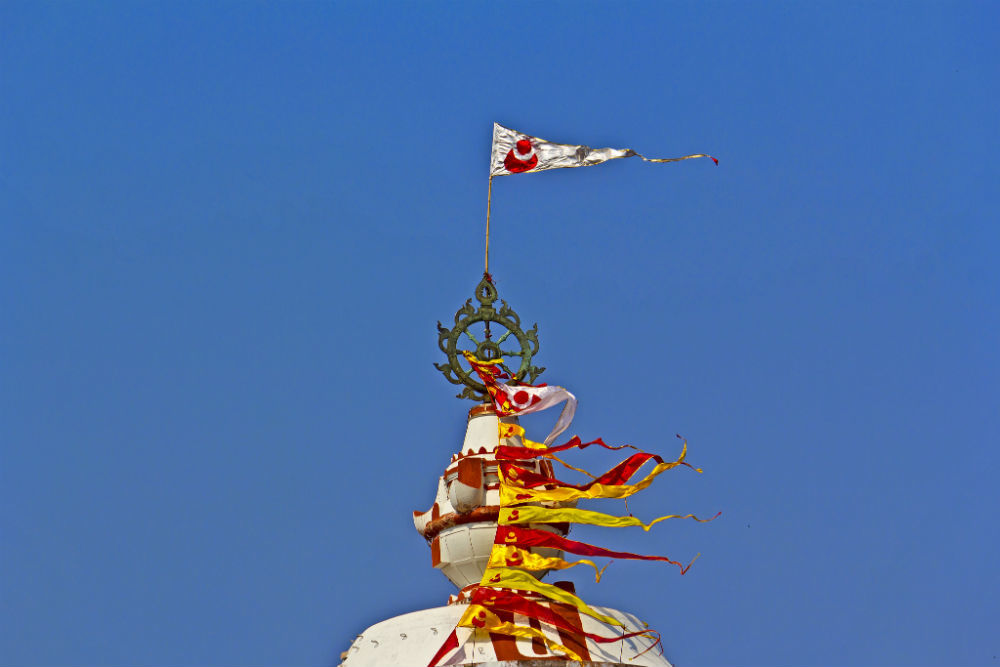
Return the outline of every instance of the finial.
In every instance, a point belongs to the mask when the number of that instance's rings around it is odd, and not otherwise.
[[[521,361],[516,371],[507,370],[510,374],[513,382],[533,383],[544,370],[531,364],[532,357],[538,352],[537,323],[527,332],[522,330],[519,316],[501,299],[489,273],[485,274],[475,289],[475,298],[480,304],[478,309],[473,308],[471,298],[455,314],[455,326],[449,330],[438,321],[439,347],[447,357],[447,363],[436,363],[435,367],[453,384],[465,385],[457,397],[486,402],[490,401],[486,387],[475,379],[475,373],[461,366],[462,351],[469,351],[480,359],[486,360],[503,358],[506,362],[516,357]],[[483,340],[479,341],[470,330],[471,326],[481,321],[484,325]],[[511,336],[520,349],[505,350],[500,347]],[[494,338],[496,332],[491,331],[491,322],[507,330]],[[460,347],[460,340],[464,334],[467,339],[466,344],[471,343],[470,347]],[[493,306],[499,298],[502,307],[497,309]]]

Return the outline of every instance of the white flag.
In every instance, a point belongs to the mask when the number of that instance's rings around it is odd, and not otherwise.
[[[539,386],[517,384],[513,386],[499,380],[504,379],[510,380],[511,374],[502,365],[502,359],[490,360],[480,360],[471,351],[462,351],[462,353],[482,382],[499,416],[511,416],[539,412],[562,402],[566,403],[554,428],[543,442],[547,446],[569,427],[575,413],[577,400],[574,395],[562,387],[544,384]]]
[[[562,387],[549,385],[538,387],[527,385],[511,386],[502,382],[497,382],[496,387],[503,396],[493,395],[494,405],[500,415],[504,416],[528,414],[541,411],[565,401],[565,403],[556,424],[543,442],[546,446],[551,445],[554,440],[569,427],[574,417],[577,401],[576,396]]]
[[[718,159],[706,154],[697,154],[674,158],[647,158],[630,149],[602,148],[595,149],[582,145],[573,145],[552,143],[540,138],[527,135],[494,123],[490,176],[506,175],[533,172],[550,169],[587,166],[595,165],[613,159],[637,156],[648,162],[672,162],[694,158],[709,157],[718,165]]]

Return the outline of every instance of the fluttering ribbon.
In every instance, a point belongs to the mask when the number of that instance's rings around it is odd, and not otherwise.
[[[484,630],[491,633],[508,635],[532,639],[540,639],[550,650],[562,652],[569,658],[578,662],[584,661],[578,654],[569,648],[552,640],[542,630],[528,626],[517,625],[511,621],[505,621],[481,604],[470,604],[458,623],[458,626]]]
[[[545,384],[533,385],[525,383],[510,384],[515,382],[510,373],[504,371],[502,359],[488,360],[481,360],[469,351],[461,351],[481,380],[493,403],[496,413],[501,417],[535,413],[561,403],[564,405],[555,425],[542,443],[547,446],[570,426],[576,409],[577,399],[573,394],[564,388]],[[500,379],[507,379],[508,383],[500,383]]]
[[[446,638],[441,647],[437,650],[428,663],[428,667],[434,667],[442,661],[446,655],[460,647],[461,643],[458,638],[458,631],[460,626],[456,626]]]
[[[503,477],[500,487],[501,506],[530,502],[563,502],[584,498],[625,498],[648,487],[657,476],[666,471],[682,465],[694,468],[685,462],[687,446],[685,441],[680,457],[676,461],[664,462],[661,457],[645,453],[636,454],[603,475],[584,485],[569,485],[553,477],[547,476],[501,461],[499,468]],[[622,483],[633,476],[643,464],[650,460],[657,460],[657,465],[639,482],[631,485]],[[544,484],[556,487],[543,489],[535,488]]]
[[[570,562],[558,557],[546,557],[512,545],[505,545],[499,548],[495,546],[491,551],[488,566],[495,568],[510,567],[533,571],[569,569],[578,565],[590,565],[595,570],[595,580],[599,583],[604,570],[607,566],[601,568],[594,562],[586,559]]]
[[[504,379],[510,379],[510,375],[504,370],[502,359],[483,360],[478,358],[470,352],[462,350],[462,354],[469,363],[471,367],[486,387],[489,394],[492,398],[497,388],[497,380]]]
[[[693,563],[697,556],[686,566],[679,562],[663,556],[635,554],[630,552],[614,551],[593,545],[569,539],[548,530],[511,525],[497,531],[496,544],[511,545],[516,545],[523,548],[528,547],[540,547],[557,549],[574,554],[587,556],[634,560],[662,561],[678,566],[681,570],[682,575],[686,573]]]
[[[695,158],[710,158],[717,166],[719,163],[718,159],[708,154],[693,154],[675,158],[648,158],[633,151],[634,156],[640,157],[643,160],[648,162],[663,163],[675,162]]]
[[[531,591],[549,599],[566,604],[575,608],[579,611],[609,625],[625,627],[623,623],[613,617],[601,613],[593,609],[573,593],[553,585],[543,583],[535,577],[523,571],[505,568],[487,568],[479,585],[484,586],[514,590]]]
[[[573,485],[558,479],[553,476],[521,467],[511,461],[500,461],[499,466],[507,485],[521,489],[529,489],[541,486],[555,485],[561,488],[570,488],[585,491],[595,484],[606,485],[617,485],[626,483],[645,463],[651,460],[662,463],[662,458],[652,454],[643,452],[632,455],[610,470],[599,476],[595,476],[591,482],[579,485]]]
[[[507,438],[518,437],[524,438],[525,430],[518,424],[500,422],[498,426],[498,437],[502,440]],[[540,445],[540,443],[535,443]]]
[[[587,632],[580,626],[573,624],[568,618],[556,612],[556,608],[565,606],[555,602],[550,602],[546,605],[508,590],[497,590],[489,588],[477,588],[471,595],[470,603],[484,606],[494,610],[500,610],[523,615],[592,640],[599,643],[613,642],[637,636],[655,637],[658,633],[647,629],[610,637]]]
[[[528,459],[544,456],[558,461],[566,467],[585,474],[593,478],[595,476],[582,469],[576,468],[554,456],[553,452],[576,448],[583,449],[594,444],[613,450],[628,448],[639,450],[632,445],[608,446],[599,439],[586,443],[581,443],[578,437],[574,437],[564,445],[554,447],[527,438],[524,429],[519,424],[507,422],[499,422],[498,433],[501,443],[505,440],[516,438],[521,440],[522,446],[500,444],[497,454],[498,459],[505,458],[513,460]],[[532,454],[530,450],[536,450]]]
[[[497,446],[496,455],[497,460],[524,460],[542,457],[549,457],[553,454],[571,449],[585,449],[591,446],[596,445],[609,450],[619,450],[627,448],[639,450],[631,445],[608,445],[600,438],[587,442],[582,442],[578,436],[573,436],[569,441],[561,445],[537,447],[503,445]]]
[[[584,469],[572,465],[553,454],[547,454],[545,458],[556,461],[568,469],[581,473],[595,480],[597,476]]]
[[[700,518],[693,514],[679,515],[667,515],[658,517],[646,524],[634,516],[617,516],[593,511],[574,508],[551,508],[535,506],[524,506],[515,508],[501,507],[498,522],[500,526],[534,523],[573,523],[613,527],[641,526],[647,532],[657,523],[670,519],[682,519],[689,518],[701,523],[712,521],[719,516],[721,512],[707,519]]]
[[[498,458],[505,458],[513,460],[534,458],[540,455],[575,448],[583,449],[595,444],[613,450],[628,448],[642,451],[631,445],[608,446],[599,438],[591,442],[583,443],[578,436],[572,437],[567,443],[557,446],[535,441],[527,438],[524,428],[517,423],[505,422],[498,422],[498,437],[500,441],[516,438],[521,440],[522,446],[500,444],[507,456],[498,455]]]

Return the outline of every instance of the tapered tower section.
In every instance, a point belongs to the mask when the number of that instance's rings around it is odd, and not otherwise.
[[[497,455],[499,446],[522,447],[518,435],[501,438],[499,424],[517,424],[517,417],[499,417],[484,386],[463,362],[463,350],[483,360],[504,359],[514,381],[533,382],[544,369],[532,365],[538,349],[537,325],[525,332],[516,313],[500,298],[488,274],[475,289],[476,308],[470,298],[456,314],[452,328],[439,324],[439,345],[447,361],[435,365],[450,382],[461,387],[458,397],[476,402],[468,411],[465,437],[457,452],[452,454],[437,481],[436,493],[429,510],[412,512],[416,531],[429,545],[429,563],[457,587],[445,605],[417,611],[385,620],[362,631],[341,656],[341,667],[429,667],[433,665],[459,665],[557,667],[580,664],[607,667],[672,667],[648,636],[640,635],[613,642],[597,642],[586,635],[612,637],[645,627],[636,617],[613,609],[593,608],[621,623],[618,627],[606,624],[571,607],[537,595],[536,603],[556,616],[557,625],[534,618],[511,618],[544,633],[545,640],[468,629],[457,641],[454,633],[475,592],[483,587],[482,580],[494,546],[501,507]],[[541,459],[522,461],[523,468],[551,476],[551,462]],[[566,524],[528,524],[531,528],[564,535],[569,531]],[[529,551],[544,557],[561,556],[558,549],[534,547]],[[570,660],[551,646],[563,646],[581,659]],[[572,592],[571,582],[553,582],[556,587]],[[532,571],[539,579],[545,572]]]

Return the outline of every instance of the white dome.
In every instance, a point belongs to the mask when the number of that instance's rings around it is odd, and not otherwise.
[[[467,607],[461,603],[404,614],[375,624],[360,634],[342,655],[341,667],[426,667],[448,637]],[[456,654],[445,660],[442,665],[481,665],[485,667],[512,667],[525,660],[544,660],[546,667],[580,667],[581,663],[570,660],[561,661],[537,642],[526,639],[500,636],[460,629],[460,638],[468,637]],[[659,647],[648,650],[652,640],[642,637],[634,637],[623,641],[603,644],[587,640],[585,648],[579,649],[579,641],[574,648],[580,652],[585,665],[644,667],[673,667],[660,652]],[[581,614],[583,631],[611,637],[621,631]],[[644,629],[642,623],[633,616],[617,610],[601,607],[593,607],[598,611],[622,621],[631,631]],[[546,629],[554,641],[570,645],[566,638],[553,629]]]

